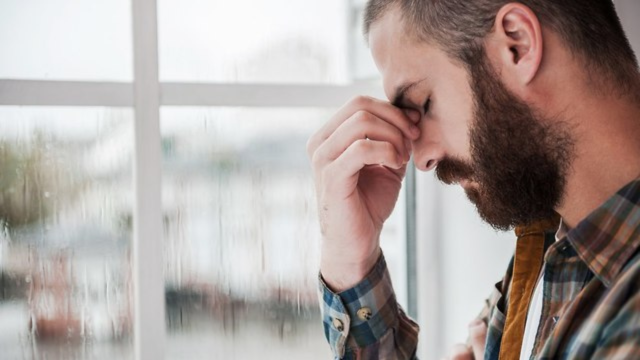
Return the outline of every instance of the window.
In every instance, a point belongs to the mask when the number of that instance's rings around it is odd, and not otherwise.
[[[206,359],[212,352],[226,359],[254,358],[275,359],[283,357],[325,359],[331,356],[318,322],[319,316],[316,291],[320,233],[316,219],[314,191],[304,148],[307,138],[336,110],[318,108],[180,108],[162,108],[161,116],[163,153],[163,201],[166,268],[168,358]],[[394,218],[385,229],[384,239],[391,263],[401,261],[401,248],[398,244],[402,229]]]
[[[348,82],[348,16],[349,2],[342,0],[312,1],[280,0],[271,1],[249,0],[226,1],[222,0],[159,0],[159,27],[160,79],[164,81],[180,81],[242,83],[270,83],[343,84]],[[329,20],[331,26],[326,26]]]
[[[131,294],[131,222],[132,206],[131,159],[133,124],[131,111],[126,109],[70,108],[0,107],[0,196],[2,228],[0,239],[0,311],[3,320],[0,326],[0,342],[5,358],[38,358],[42,357],[83,358],[88,348],[81,346],[70,346],[69,343],[97,343],[97,347],[89,349],[90,357],[102,359],[131,358],[132,350],[131,334],[133,321]]]
[[[226,359],[298,357],[324,359],[331,355],[323,336],[315,292],[319,237],[311,173],[305,151],[306,139],[346,101],[359,93],[382,97],[380,85],[358,29],[362,2],[306,0],[251,1],[93,0],[88,2],[39,0],[27,2],[0,1],[0,47],[5,55],[0,61],[0,152],[5,168],[1,173],[3,214],[0,235],[0,326],[0,347],[16,358],[159,359]],[[382,242],[401,304],[407,308],[407,292],[405,199],[404,195],[384,230]]]
[[[37,0],[23,1],[1,0],[0,5],[0,51],[3,55],[0,59],[0,79],[72,80],[132,81],[133,77],[131,23],[131,0],[91,1],[59,0]]]

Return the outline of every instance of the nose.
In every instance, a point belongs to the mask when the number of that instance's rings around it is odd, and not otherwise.
[[[420,124],[421,132],[420,137],[412,143],[413,149],[414,162],[417,169],[421,171],[429,171],[434,169],[440,160],[444,158],[445,152],[439,127],[436,126],[428,121],[424,121]]]

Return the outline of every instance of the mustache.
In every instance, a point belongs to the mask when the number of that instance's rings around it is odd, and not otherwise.
[[[455,183],[462,179],[473,180],[474,171],[471,165],[459,159],[450,157],[446,157],[439,161],[435,170],[435,174],[438,180],[448,185]]]

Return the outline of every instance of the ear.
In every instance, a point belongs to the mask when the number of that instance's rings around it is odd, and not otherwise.
[[[515,85],[527,85],[534,79],[537,74],[541,64],[543,52],[543,42],[541,25],[537,17],[530,8],[522,4],[516,3],[510,3],[500,9],[496,17],[491,42],[487,47],[488,54],[496,63],[506,81]]]

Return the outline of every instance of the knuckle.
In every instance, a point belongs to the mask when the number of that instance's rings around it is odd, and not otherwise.
[[[362,108],[368,106],[371,102],[371,97],[362,95],[358,95],[352,99],[350,103],[355,107],[358,108]]]
[[[322,166],[323,162],[321,154],[321,151],[317,150],[316,150],[311,157],[311,162],[313,167],[315,168],[319,168]]]
[[[316,141],[315,140],[315,136],[311,136],[307,141],[306,146],[306,151],[309,158],[312,159],[314,155],[315,145]]]
[[[391,153],[396,151],[396,150],[395,146],[392,143],[386,142],[384,143],[383,144],[383,148],[386,153]]]
[[[361,153],[362,153],[366,152],[370,150],[372,145],[371,146],[370,141],[369,141],[362,139],[358,139],[360,140],[356,140],[353,144],[354,151]]]
[[[364,110],[358,110],[352,117],[352,121],[357,123],[361,123],[366,125],[370,123],[373,119],[372,118],[373,115],[368,112]]]

